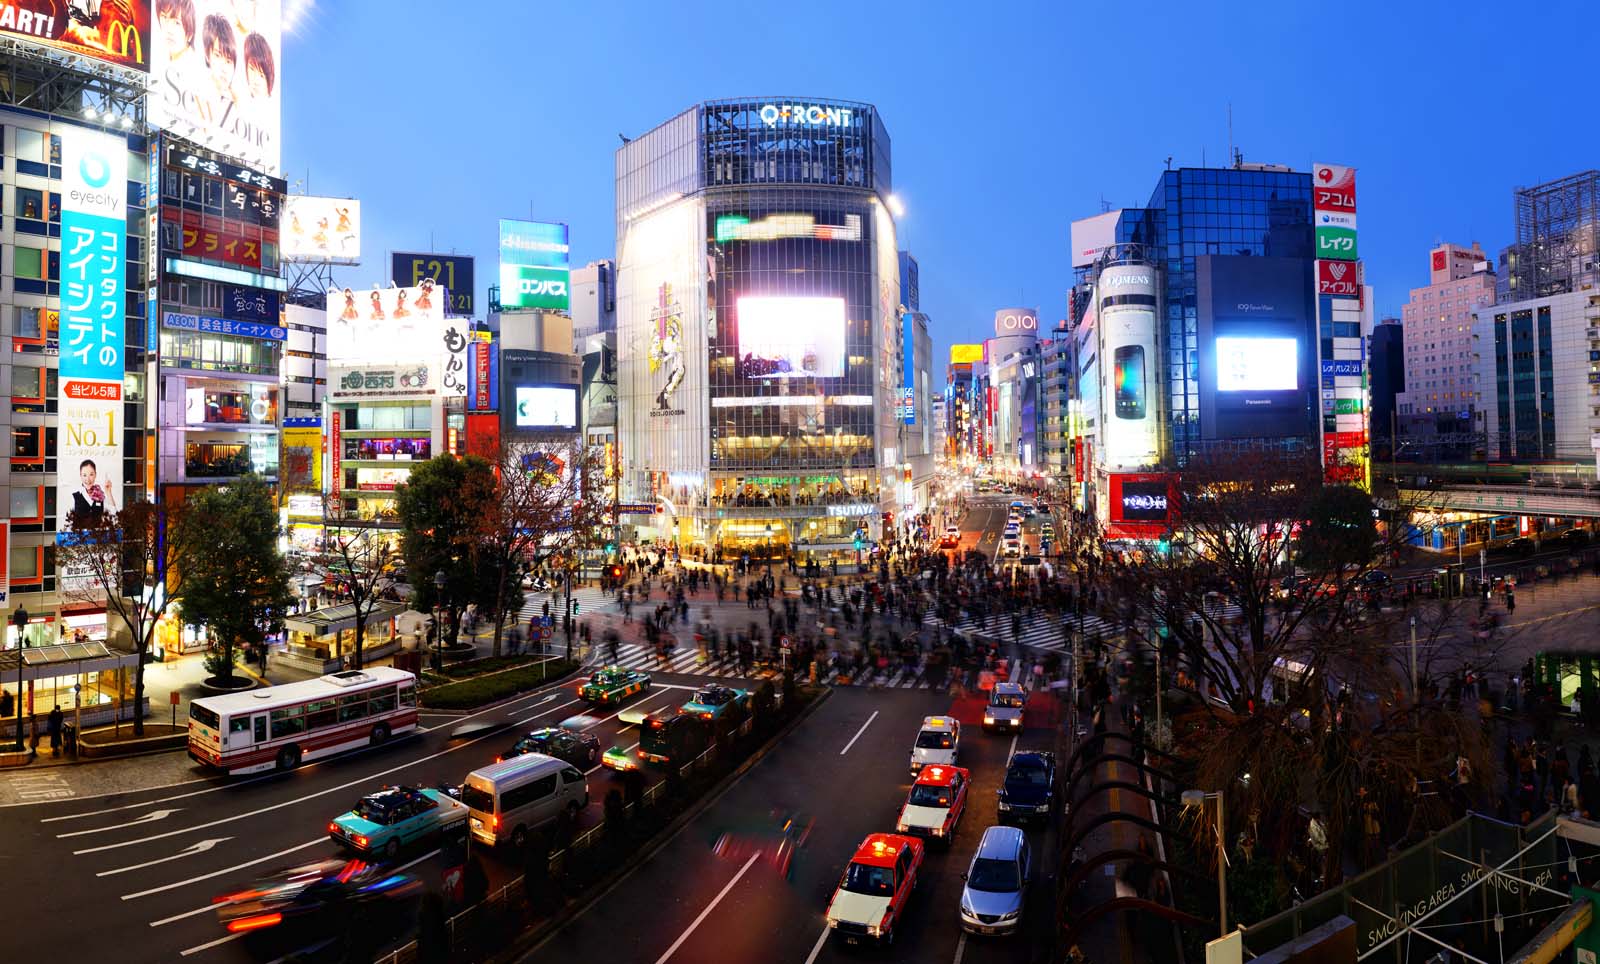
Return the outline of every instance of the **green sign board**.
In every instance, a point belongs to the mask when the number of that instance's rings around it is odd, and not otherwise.
[[[1358,259],[1356,231],[1350,228],[1318,225],[1316,229],[1316,238],[1317,244],[1316,255],[1317,259],[1354,261]]]
[[[1363,404],[1362,399],[1356,398],[1340,398],[1336,400],[1335,414],[1360,414],[1363,410]]]
[[[507,309],[533,309],[570,310],[569,282],[569,272],[567,268],[506,264],[500,266],[500,304]]]

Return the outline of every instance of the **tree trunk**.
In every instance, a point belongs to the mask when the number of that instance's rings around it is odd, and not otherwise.
[[[495,620],[492,648],[492,656],[499,657],[502,653],[502,640],[505,615],[503,609],[503,605],[505,593],[505,578],[506,566],[500,566],[501,576],[497,583],[497,590],[496,603],[494,608]]]
[[[137,651],[138,657],[135,670],[133,725],[134,738],[142,737],[144,733],[144,685],[145,655],[148,650],[149,641],[147,633],[140,636]],[[19,703],[18,724],[20,728],[20,704]],[[155,627],[153,623],[149,632],[154,632]]]
[[[355,628],[354,660],[351,668],[355,670],[361,670],[364,665],[363,649],[368,610],[358,603],[355,607],[356,623]]]

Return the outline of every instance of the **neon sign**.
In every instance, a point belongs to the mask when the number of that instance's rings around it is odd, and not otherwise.
[[[759,115],[764,124],[769,127],[776,127],[781,123],[805,126],[847,127],[851,125],[853,111],[849,109],[814,105],[785,105],[767,104],[760,108]]]

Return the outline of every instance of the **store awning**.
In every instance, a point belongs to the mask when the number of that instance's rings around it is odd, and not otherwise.
[[[287,629],[320,638],[355,629],[356,625],[356,607],[351,604],[321,609],[308,613],[285,617],[284,624]],[[371,607],[366,623],[369,629],[404,612],[407,607],[401,603],[389,601],[379,601]]]
[[[103,641],[74,642],[10,650],[0,654],[0,681],[16,680],[20,665],[22,680],[34,680],[105,671],[137,666],[139,654],[110,650]]]

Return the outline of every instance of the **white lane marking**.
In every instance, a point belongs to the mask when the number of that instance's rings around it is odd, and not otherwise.
[[[174,889],[234,872],[251,866],[282,857],[287,855],[328,841],[328,837],[320,836],[313,840],[267,855],[229,867],[173,883],[121,896],[121,900],[127,901]]]
[[[172,808],[168,809],[158,809],[132,820],[118,824],[86,830],[57,834],[57,838],[61,839],[121,829],[132,826],[164,819],[174,813],[178,812],[183,808]]]
[[[657,960],[654,964],[665,964],[726,895],[737,883],[760,856],[761,851],[753,853],[742,868],[737,872],[668,949]]]
[[[73,855],[81,855],[130,846],[197,831],[270,812],[356,786],[463,749],[498,733],[491,732],[451,747],[446,748],[428,756],[409,761],[383,771],[354,779],[341,784],[264,807],[190,827],[81,850],[74,851]]]
[[[138,864],[96,873],[96,877],[106,877],[144,868],[158,864],[209,851],[218,844],[234,839],[231,837],[202,840],[177,853]]]
[[[841,750],[839,755],[845,755],[848,751],[860,737],[873,720],[879,715],[879,711],[874,710],[854,736],[847,742]]]
[[[960,934],[954,958],[953,964],[961,964],[967,942],[968,936],[967,932],[963,929]]]
[[[584,701],[580,699],[574,699],[553,707],[535,709],[531,712],[515,717],[517,719],[531,719],[535,717],[545,715],[582,702]]]
[[[214,911],[218,905],[209,903],[192,910],[148,923],[149,927],[156,927],[201,914]],[[431,858],[439,853],[439,848],[427,852],[395,870],[395,873],[403,872],[416,864]]]
[[[1008,751],[1006,759],[1008,763],[1015,754],[1020,733],[1018,733],[1013,735]]]
[[[181,951],[181,956],[186,957],[231,941],[244,936],[244,932],[229,934],[221,938]]]
[[[823,929],[806,960],[804,964],[814,964],[817,958],[820,954],[825,944],[832,929],[825,925]]]

